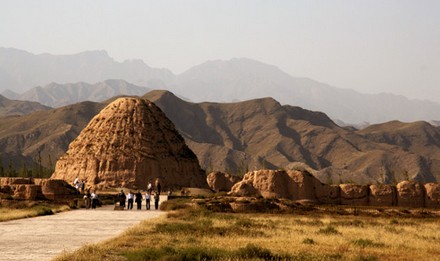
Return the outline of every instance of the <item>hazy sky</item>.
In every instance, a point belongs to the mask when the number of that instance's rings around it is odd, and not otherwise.
[[[71,54],[88,50],[105,50],[118,61],[136,58],[144,60],[149,66],[170,68],[175,74],[208,60],[245,57],[276,65],[293,76],[309,78],[342,88],[349,88],[366,93],[390,92],[414,98],[424,98],[440,102],[440,0],[373,0],[319,1],[307,0],[301,1],[287,0],[283,1],[211,0],[99,1],[62,0],[46,1],[0,0],[0,46],[23,49],[34,53]]]

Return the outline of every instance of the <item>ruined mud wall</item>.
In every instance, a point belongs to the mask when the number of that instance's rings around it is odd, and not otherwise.
[[[285,170],[260,170],[250,172],[245,175],[242,180],[234,185],[231,190],[231,194],[239,196],[262,196],[266,198],[285,198],[293,200],[306,200],[312,202],[326,204],[337,204],[359,206],[394,206],[424,208],[440,208],[440,184],[436,183],[428,183],[424,184],[412,181],[402,181],[395,186],[382,184],[374,185],[365,185],[347,184],[333,185],[323,184],[311,174],[305,171],[295,170],[283,171]]]

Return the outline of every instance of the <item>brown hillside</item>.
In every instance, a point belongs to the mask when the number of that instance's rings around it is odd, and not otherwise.
[[[436,180],[426,163],[426,159],[414,153],[409,152],[397,146],[371,141],[360,135],[349,130],[339,127],[324,114],[319,112],[314,112],[291,106],[282,106],[276,101],[270,98],[259,99],[236,103],[188,103],[176,97],[171,93],[166,91],[154,91],[143,96],[157,104],[176,125],[185,138],[191,149],[197,154],[202,166],[208,170],[226,171],[240,174],[249,169],[273,168],[271,169],[283,168],[294,162],[303,162],[317,170],[315,174],[324,182],[344,182],[351,181],[359,183],[384,182],[392,182],[403,179],[407,171],[412,178],[430,181]]]
[[[234,174],[242,174],[249,170],[264,168],[277,169],[299,164],[295,162],[303,162],[317,171],[311,171],[324,182],[344,182],[351,181],[363,183],[383,182],[392,183],[405,179],[415,179],[419,181],[434,182],[440,180],[438,157],[439,152],[437,128],[422,122],[408,124],[396,122],[379,125],[373,125],[361,131],[340,128],[323,113],[310,111],[291,106],[281,106],[277,101],[267,98],[235,103],[190,103],[176,97],[168,91],[153,91],[143,96],[156,103],[174,124],[198,158],[202,167],[208,171],[222,171]],[[47,165],[48,154],[54,162],[58,156],[67,151],[67,146],[106,104],[85,102],[53,110],[36,112],[29,115],[0,118],[0,154],[5,166],[10,158],[20,165],[23,159],[31,160],[36,158],[38,150],[42,151],[43,164]]]
[[[432,125],[425,121],[421,121],[409,123],[405,123],[398,121],[392,121],[387,123],[372,125],[357,132],[357,133],[370,140],[380,143],[384,143],[398,146],[412,153],[423,156],[426,159],[424,163],[427,167],[437,173],[440,168],[440,128]],[[438,180],[439,180],[439,176],[433,176]]]
[[[84,102],[48,111],[38,111],[27,115],[19,116],[12,116],[0,118],[0,156],[4,164],[8,164],[10,159],[18,169],[25,162],[31,164],[32,161],[36,161],[40,150],[43,165],[48,167],[50,165],[49,160],[49,155],[54,167],[57,158],[62,154],[66,152],[69,144],[80,132],[90,120],[95,115],[104,107],[104,104],[88,102]],[[31,165],[28,165],[29,170]]]
[[[5,97],[1,95],[0,96],[0,117],[16,115],[25,115],[36,111],[45,110],[50,110],[51,108],[36,102],[24,101],[14,100],[10,100]]]

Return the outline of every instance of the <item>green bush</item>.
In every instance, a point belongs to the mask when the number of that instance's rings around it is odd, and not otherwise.
[[[38,216],[50,215],[54,214],[51,208],[50,208],[46,206],[39,206],[35,207]]]
[[[318,232],[320,234],[328,234],[326,235],[335,234],[341,234],[336,228],[330,225],[329,225],[324,228],[319,229]]]
[[[302,242],[304,244],[315,244],[315,241],[313,239],[309,238],[305,238]]]

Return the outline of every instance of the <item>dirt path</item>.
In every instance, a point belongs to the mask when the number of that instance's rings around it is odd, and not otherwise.
[[[61,213],[54,215],[4,222],[0,222],[0,260],[49,260],[60,254],[64,251],[71,251],[76,249],[85,244],[94,243],[116,236],[129,227],[134,225],[145,219],[154,218],[164,214],[164,212],[153,210],[134,210],[114,211],[112,206],[106,206],[93,210],[88,210],[82,209]]]

